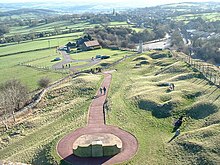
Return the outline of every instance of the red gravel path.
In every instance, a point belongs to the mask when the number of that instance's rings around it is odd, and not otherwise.
[[[138,143],[136,138],[134,136],[127,132],[117,127],[113,126],[109,126],[105,125],[103,107],[103,105],[106,99],[107,95],[100,95],[100,93],[98,90],[97,95],[97,96],[92,102],[89,109],[88,119],[88,123],[86,127],[77,129],[60,140],[57,146],[57,151],[61,158],[65,161],[72,164],[77,165],[94,165],[107,164],[105,165],[120,163],[130,159],[134,156],[137,151],[138,147]],[[113,134],[120,138],[122,142],[122,151],[118,154],[112,157],[96,158],[81,158],[73,155],[73,144],[77,138],[78,138],[83,135],[88,134],[94,134],[97,133],[108,133]],[[105,77],[102,84],[102,87],[106,87],[108,92],[108,90],[111,82],[111,77],[112,77],[110,73],[104,73]]]

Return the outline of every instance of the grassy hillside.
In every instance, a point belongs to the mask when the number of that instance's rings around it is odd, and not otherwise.
[[[196,19],[200,17],[205,20],[209,22],[214,22],[220,20],[220,14],[218,13],[216,13],[212,12],[214,13],[210,13],[194,14],[188,14],[179,16],[175,18],[177,21],[181,21],[188,22],[188,21]]]
[[[26,162],[38,165],[39,164],[52,164],[51,152],[55,152],[56,142],[63,136],[69,132],[73,129],[84,126],[86,124],[87,112],[91,99],[94,95],[101,81],[102,76],[96,75],[83,75],[78,78],[71,79],[63,84],[51,90],[39,104],[37,107],[32,110],[33,113],[24,118],[20,118],[18,124],[12,129],[0,136],[0,160],[7,159],[16,162]]]
[[[116,125],[131,132],[137,137],[139,144],[139,149],[137,155],[130,161],[127,164],[205,164],[206,161],[210,164],[218,164],[219,160],[219,139],[217,138],[220,134],[219,124],[220,110],[220,91],[217,87],[209,85],[207,81],[201,78],[200,74],[194,71],[184,63],[163,56],[157,53],[151,57],[146,54],[131,59],[117,66],[117,72],[114,72],[109,99],[109,109],[107,119],[108,124]],[[173,128],[172,124],[180,115],[184,115],[184,122],[180,129],[181,135],[168,144],[168,142],[174,134],[171,133]],[[175,84],[175,90],[170,92],[167,89],[166,82],[171,82]],[[144,63],[140,68],[133,68],[137,64]]]
[[[220,142],[219,144],[220,126],[220,90],[215,86],[210,85],[199,72],[197,72],[185,63],[171,58],[168,52],[153,52],[153,51],[129,58],[114,67],[117,71],[113,73],[113,77],[108,99],[107,124],[116,125],[134,134],[138,138],[139,148],[137,154],[129,161],[122,164],[140,165],[175,164],[212,164],[216,165],[219,164]],[[0,159],[4,159],[21,162],[27,162],[35,164],[51,164],[55,161],[60,163],[60,159],[56,153],[56,145],[59,140],[70,131],[85,125],[88,107],[91,102],[91,98],[95,93],[101,81],[101,75],[83,75],[75,79],[69,81],[50,91],[39,105],[27,119],[21,120],[19,125],[5,134],[1,136],[1,142]],[[173,136],[173,123],[180,115],[184,115],[184,122],[180,128],[181,132],[179,136],[169,143],[168,142]],[[169,91],[167,83],[175,83],[175,91]],[[18,130],[23,130],[18,135],[12,136],[14,132],[18,132]]]

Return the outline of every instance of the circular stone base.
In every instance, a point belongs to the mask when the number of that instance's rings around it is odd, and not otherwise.
[[[112,156],[117,154],[121,151],[122,145],[122,141],[116,136],[112,134],[98,133],[96,134],[89,134],[80,136],[73,144],[73,154],[80,157],[97,157]]]

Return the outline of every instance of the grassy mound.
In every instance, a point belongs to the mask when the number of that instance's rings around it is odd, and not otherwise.
[[[161,105],[151,101],[144,100],[140,100],[138,103],[138,107],[141,109],[151,111],[153,116],[155,116],[157,118],[165,118],[171,116],[171,112],[173,108],[173,106],[172,102],[168,102]]]
[[[150,63],[146,60],[142,60],[141,62],[140,60],[140,64],[148,64]]]
[[[135,58],[132,60],[135,61],[147,60],[147,58],[143,56]]]
[[[207,117],[212,114],[216,113],[218,110],[217,106],[211,103],[207,102],[198,102],[196,103],[189,108],[186,112],[186,114],[192,118],[197,119],[203,119]]]
[[[153,53],[149,56],[153,59],[158,59],[163,58],[167,58],[171,57],[171,54],[167,52],[157,52]]]
[[[132,69],[136,61],[128,60],[117,66],[118,72],[113,73],[113,81],[111,86],[109,102],[109,109],[107,117],[107,123],[119,126],[131,132],[137,137],[139,144],[139,150],[137,154],[128,164],[210,164],[214,164],[218,161],[217,152],[220,144],[216,143],[217,135],[220,135],[219,131],[213,136],[207,136],[207,140],[203,137],[205,134],[201,136],[204,141],[196,141],[191,139],[187,134],[186,138],[184,132],[193,132],[205,126],[212,126],[213,124],[220,123],[220,103],[218,100],[220,94],[220,90],[210,84],[199,75],[201,74],[184,63],[170,58],[166,58],[151,59],[152,55],[149,54],[150,62],[148,65],[143,65],[138,69]],[[180,136],[174,139],[171,143],[167,143],[173,136],[173,122],[180,117],[181,114],[185,117],[183,123],[180,128],[181,132]],[[175,83],[175,90],[167,93],[168,83]],[[212,146],[216,145],[214,151],[209,152],[206,146],[206,142],[210,143]],[[147,58],[147,54],[136,56],[135,60],[143,56]],[[212,142],[212,138],[216,139]]]
[[[218,136],[219,136],[220,125],[219,124],[215,124],[215,125],[207,127],[206,127],[192,131],[187,132],[182,135],[176,139],[177,140],[170,145],[169,144],[170,150],[169,149],[170,155],[170,159],[175,159],[177,160],[176,164],[210,164],[217,165],[220,160],[220,155],[219,157],[220,149],[220,145],[219,147],[220,140]],[[175,150],[175,153],[171,152]]]
[[[200,77],[200,73],[191,72],[193,73],[188,73],[178,74],[178,75],[171,78],[170,81],[174,81],[183,80],[191,79],[196,77]]]

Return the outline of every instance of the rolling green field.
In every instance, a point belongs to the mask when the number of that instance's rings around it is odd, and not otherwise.
[[[96,55],[102,55],[100,56],[106,55],[111,57],[109,58],[114,60],[118,58],[122,58],[123,56],[131,54],[133,52],[126,51],[116,50],[106,49],[102,48],[104,49],[99,49],[91,51],[80,52],[78,53],[71,54],[71,57],[74,59],[78,60],[91,59],[93,56],[95,59]]]
[[[53,55],[56,56],[55,49],[51,50],[46,50],[34,52],[18,54],[19,55],[14,55],[10,56],[0,57],[1,62],[0,69],[0,82],[2,83],[10,79],[18,79],[20,80],[27,85],[30,90],[34,90],[38,87],[37,82],[40,78],[44,77],[48,77],[49,78],[53,81],[57,80],[61,78],[66,75],[64,75],[59,73],[55,73],[41,70],[34,69],[29,67],[23,66],[18,65],[19,63],[26,62],[33,59],[45,57],[49,55]],[[53,56],[51,57],[53,60]]]
[[[38,60],[37,58],[35,61],[28,62],[28,64],[35,66],[44,67],[50,67],[50,68],[59,61],[52,61],[57,57],[63,58],[62,57],[62,55],[58,53],[54,53],[54,54],[44,58]]]
[[[220,13],[204,13],[202,14],[192,14],[182,15],[175,18],[177,21],[181,21],[188,22],[188,21],[196,19],[200,17],[205,20],[211,22],[217,21],[220,20]]]
[[[90,28],[95,26],[95,24],[90,24],[86,22],[82,22],[77,24],[72,23],[69,21],[57,21],[59,22],[55,22],[46,24],[40,24],[37,26],[33,27],[25,26],[17,27],[13,27],[10,29],[10,33],[6,34],[8,35],[21,34],[30,33],[32,31],[36,32],[53,31],[55,30],[55,28],[60,30],[71,29],[79,29]]]
[[[108,110],[106,114],[107,124],[115,125],[130,132],[136,136],[139,144],[139,148],[137,154],[129,161],[121,164],[141,165],[174,164],[212,164],[216,165],[220,162],[219,147],[220,123],[219,119],[220,115],[220,89],[211,85],[204,79],[200,73],[193,69],[185,63],[168,57],[168,52],[149,52],[144,54],[133,56],[110,69],[118,69],[113,73],[112,82],[108,96]],[[35,164],[45,164],[62,163],[56,152],[56,145],[58,141],[70,131],[85,125],[87,118],[88,107],[91,102],[91,98],[98,89],[102,79],[101,75],[83,74],[75,79],[71,79],[48,92],[38,106],[34,109],[34,113],[30,115],[25,119],[21,119],[18,125],[6,133],[0,136],[0,159],[5,159],[17,162],[23,162]],[[169,143],[168,142],[175,133],[172,133],[173,123],[180,115],[184,115],[184,121],[182,126],[180,127],[181,133],[178,137]],[[175,84],[175,91],[169,91],[166,85],[167,81]],[[22,129],[20,134],[12,137],[13,133]]]
[[[23,63],[28,64],[39,67],[50,67],[57,62],[51,62],[54,58],[63,56],[57,53],[55,48],[47,49],[50,45],[52,47],[60,45],[64,45],[70,41],[72,41],[79,37],[83,33],[73,33],[71,34],[61,35],[43,38],[32,41],[25,42],[18,44],[10,44],[0,47],[1,52],[0,53],[0,58],[1,62],[0,69],[0,82],[3,83],[8,80],[16,78],[20,80],[27,85],[30,90],[34,90],[38,88],[37,83],[39,79],[43,77],[47,77],[54,81],[66,76],[67,74],[57,73],[53,71],[49,71],[31,67],[21,66],[17,64]],[[26,53],[18,53],[23,51],[31,51]],[[34,51],[37,49],[46,49],[45,50]],[[15,53],[13,56],[9,54]]]
[[[0,51],[0,56],[3,55],[5,55],[13,53],[25,51],[29,51],[37,49],[43,49],[51,47],[59,46],[64,45],[70,41],[74,41],[76,38],[80,37],[80,33],[76,33],[74,36],[75,33],[73,33],[72,37],[71,35],[65,36],[67,35],[62,36],[64,35],[56,36],[57,37],[44,38],[44,40],[40,39],[32,41],[20,43],[21,44],[15,44],[2,47],[0,47],[1,53]]]
[[[131,29],[137,32],[141,32],[145,29],[141,28],[133,28]]]
[[[11,27],[10,29],[10,33],[6,34],[6,36],[9,36],[17,34],[26,34],[32,32],[42,32],[49,31],[51,32],[56,30],[54,29],[62,30],[66,30],[70,29],[79,30],[79,29],[83,30],[88,28],[92,28],[96,26],[102,26],[99,24],[91,24],[88,22],[82,21],[79,23],[72,23],[69,21],[59,21],[55,22],[46,24],[40,24],[34,27],[25,26],[21,26]],[[111,22],[107,25],[110,26],[123,26],[128,27],[130,26],[126,23],[128,22]]]

